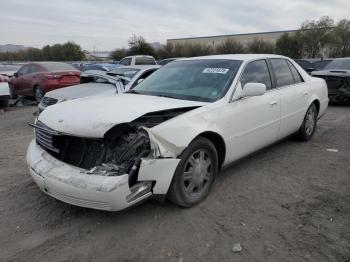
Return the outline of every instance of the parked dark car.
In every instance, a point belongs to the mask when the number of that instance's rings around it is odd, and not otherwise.
[[[80,83],[80,74],[81,72],[71,65],[61,62],[38,62],[34,63],[29,63],[21,67],[14,75],[14,76],[10,81],[9,85],[11,97],[14,98],[18,95],[34,97],[37,102],[40,102],[42,98],[46,92],[68,86],[75,85]]]
[[[312,67],[314,70],[312,71],[317,71],[322,70],[331,62],[335,59],[324,59],[313,63],[312,62]]]
[[[316,71],[312,72],[312,76],[323,78],[327,82],[329,99],[331,103],[350,103],[350,58],[340,58],[332,61],[326,65],[324,69],[320,71]]]
[[[305,71],[309,73],[314,70],[312,65],[313,63],[305,59],[294,59],[295,62],[302,67]]]

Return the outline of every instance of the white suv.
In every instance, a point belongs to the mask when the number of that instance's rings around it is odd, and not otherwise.
[[[153,56],[139,55],[135,55],[137,56],[131,56],[125,57],[118,63],[121,65],[125,66],[144,65],[157,65],[157,63]]]

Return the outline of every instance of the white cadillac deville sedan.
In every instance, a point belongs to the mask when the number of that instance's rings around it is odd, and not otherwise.
[[[49,107],[40,115],[33,126],[35,130],[35,139],[30,143],[27,153],[27,161],[31,175],[42,191],[55,198],[74,205],[98,209],[116,211],[130,207],[150,197],[167,198],[180,206],[189,207],[201,202],[209,193],[220,170],[234,161],[290,135],[294,134],[304,141],[309,140],[315,132],[317,120],[324,114],[328,105],[327,87],[324,80],[311,77],[292,60],[284,56],[248,54],[250,55],[221,55],[181,59],[167,65],[160,69],[129,92],[118,96],[85,98],[65,102]]]

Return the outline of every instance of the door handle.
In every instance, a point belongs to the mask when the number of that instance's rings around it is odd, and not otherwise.
[[[277,105],[277,101],[274,101],[270,102],[270,105],[272,106]]]

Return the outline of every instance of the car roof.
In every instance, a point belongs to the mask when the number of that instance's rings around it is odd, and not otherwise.
[[[153,56],[147,55],[134,55],[130,56],[127,56],[122,59],[126,58],[137,57],[142,57],[155,58]]]
[[[182,58],[177,60],[177,61],[188,60],[195,60],[214,59],[219,59],[238,60],[247,61],[255,59],[272,58],[287,58],[287,57],[279,55],[269,54],[227,54],[225,55],[217,55],[203,56],[187,58]]]

